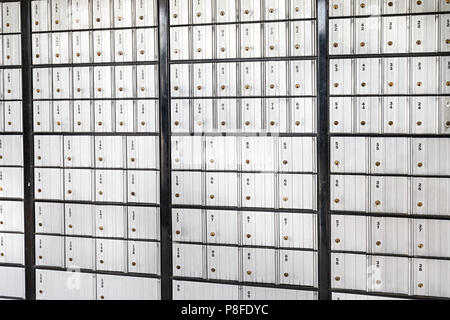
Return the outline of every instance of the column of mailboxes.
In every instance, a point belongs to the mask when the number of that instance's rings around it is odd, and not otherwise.
[[[24,249],[23,170],[22,104],[21,55],[21,43],[20,6],[19,2],[0,3],[0,297],[13,298],[25,298]]]
[[[450,1],[370,1],[366,0],[350,1],[332,0],[329,9],[329,51],[331,55],[341,55],[330,60],[330,80],[331,182],[331,208],[332,288],[341,292],[332,296],[337,299],[356,298],[342,292],[353,290],[414,296],[450,297],[450,262],[445,259],[450,257],[450,224],[448,218],[450,211],[450,135],[450,97],[450,56],[444,54],[450,51],[450,13],[450,5]]]
[[[313,288],[317,287],[316,190],[315,59],[315,1],[260,1],[234,1],[170,0],[170,75],[172,150],[172,210],[174,299],[210,298],[219,299],[313,299],[317,296]],[[204,281],[191,282],[189,277]],[[307,290],[293,290],[296,286]]]
[[[36,295],[38,299],[156,299],[160,297],[159,193],[159,144],[158,133],[157,6],[156,1],[134,0],[53,0],[49,1],[32,1],[32,18],[34,139],[36,248]],[[83,270],[88,272],[78,273],[66,272],[73,270]],[[75,288],[69,284],[72,280],[80,285]]]

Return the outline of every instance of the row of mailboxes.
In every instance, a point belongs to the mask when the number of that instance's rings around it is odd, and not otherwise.
[[[22,101],[0,101],[0,132],[22,132]]]
[[[21,65],[22,52],[21,47],[21,34],[15,34],[13,35],[0,35],[0,66],[6,66]]]
[[[39,300],[157,300],[161,299],[161,281],[157,278],[151,278],[139,276],[99,274],[80,272],[70,267],[68,271],[61,271],[36,269],[36,299]]]
[[[59,136],[55,135],[49,136],[40,135],[34,137],[34,142],[35,156],[34,163],[35,167],[43,167],[90,168],[94,167],[99,168],[159,169],[159,138],[156,136],[88,136]],[[11,163],[15,159],[10,159]]]
[[[290,248],[317,249],[317,215],[308,213],[304,214],[283,212],[263,212],[212,210],[184,209],[172,209],[172,241],[181,242],[236,245],[251,246],[261,246],[281,248]]]
[[[140,203],[155,204],[159,203],[159,171],[129,170],[128,171],[115,169],[104,170],[82,169],[37,168],[34,170],[35,182],[35,199],[41,199],[75,201],[89,201],[123,203],[125,202],[134,203]],[[17,181],[16,184],[22,184],[23,179]]]
[[[172,173],[172,203],[176,205],[203,205],[210,206],[243,207],[270,208],[293,209],[316,210],[317,206],[317,176],[312,174],[284,174],[262,173],[233,173],[217,172],[181,171]]]
[[[316,138],[310,137],[236,137],[232,136],[220,137],[209,136],[205,137],[201,136],[172,136],[172,170],[208,170],[212,171],[223,170],[261,171],[300,172],[316,172]]]
[[[32,46],[33,64],[37,65],[42,64],[95,63],[156,61],[158,58],[158,46],[157,29],[152,28],[148,29],[124,29],[112,31],[92,31],[57,33],[36,33],[32,35]]]
[[[450,176],[450,139],[440,138],[377,138],[355,137],[332,137],[330,141],[331,149],[331,172],[336,173],[396,174],[420,176],[422,175],[439,176]]]
[[[55,234],[71,236],[126,239],[135,240],[160,240],[160,225],[159,208],[155,207],[111,206],[107,206],[67,203],[55,203],[35,202],[35,230],[37,234]]]
[[[450,51],[450,15],[447,14],[443,15],[425,15],[375,17],[348,19],[334,19],[330,20],[329,29],[329,54],[367,54],[390,53],[405,53],[410,52],[414,53],[429,52],[446,52]]]
[[[156,0],[49,0],[33,0],[31,6],[31,17],[32,31],[36,32],[53,30],[54,31],[73,29],[74,30],[96,28],[118,28],[154,26],[158,25],[158,9]]]
[[[0,100],[18,100],[22,99],[22,69],[0,69]]]
[[[448,260],[428,259],[387,256],[367,256],[363,254],[331,253],[331,285],[333,289],[346,289],[359,290],[371,292],[381,292],[420,296],[450,297],[450,280],[448,271],[450,267],[450,263]]]
[[[420,13],[444,11],[446,12],[450,11],[450,3],[445,0],[429,0],[425,1],[409,0],[349,0],[333,0],[329,2],[329,16],[334,17],[338,16],[365,15],[376,15],[383,14],[390,15],[412,13]]]
[[[409,298],[404,298],[388,296],[373,295],[361,294],[357,294],[338,292],[333,292],[332,295],[332,300],[340,300],[361,301],[374,301],[379,300],[384,301],[389,300],[404,300]]]
[[[17,33],[21,33],[21,19],[20,4],[19,0],[14,2],[4,2],[0,3],[0,12],[1,10],[0,19],[0,33],[2,34]]]
[[[103,67],[55,68],[51,69],[45,68],[38,68],[33,69],[33,98],[36,99],[85,99],[94,98],[98,99],[109,98],[154,98],[158,96],[158,67],[155,65],[142,65],[138,66],[114,66]]]
[[[219,59],[240,58],[274,57],[295,56],[311,56],[315,54],[316,24],[312,21],[293,21],[289,22],[283,22],[244,24],[230,24],[210,26],[175,27],[170,29],[170,56],[172,60],[203,59],[210,59],[215,58]]]
[[[33,105],[34,123],[34,132],[76,132],[119,133],[155,133],[159,131],[158,104],[158,100],[120,100],[112,101],[106,100],[88,101],[85,100],[81,101],[34,101]]]
[[[409,58],[386,58],[334,59],[330,60],[330,95],[349,95],[353,94],[360,95],[385,94],[393,95],[400,94],[446,94],[450,93],[450,57],[413,57]]]
[[[4,297],[17,298],[21,298],[21,299],[25,298],[25,268],[21,267],[0,266],[0,296]]]
[[[195,281],[187,281],[173,280],[173,300],[317,300],[317,292],[315,291],[278,288],[243,286],[228,284],[224,284],[208,282]]]
[[[331,175],[331,193],[330,198],[331,210],[336,211],[348,211],[382,213],[412,214],[421,215],[448,215],[450,207],[450,200],[448,196],[450,188],[450,179],[446,178],[409,177],[377,176],[348,175]]]
[[[204,0],[172,0],[169,2],[170,12],[170,25],[177,25],[194,24],[223,23],[240,21],[244,22],[265,20],[304,19],[315,17],[316,0],[267,0],[263,1],[245,0],[238,1],[232,0],[226,1],[214,0],[216,1]]]
[[[334,133],[373,133],[396,134],[450,134],[450,99],[446,96],[439,97],[421,96],[406,97],[404,96],[389,96],[387,97],[334,97],[330,98],[330,131]]]
[[[160,247],[159,242],[110,239],[104,239],[81,237],[70,237],[47,235],[35,235],[36,254],[35,259],[37,266],[47,266],[76,269],[133,273],[160,274]]]
[[[171,130],[175,133],[195,133],[212,132],[231,133],[235,132],[252,133],[316,133],[316,98],[270,98],[264,99],[240,98],[238,99],[171,99]]]
[[[294,96],[310,96],[315,95],[316,90],[315,77],[316,65],[314,61],[304,60],[306,61],[277,61],[255,62],[227,63],[206,63],[171,65],[170,69],[171,79],[171,87],[170,92],[172,97],[211,97],[216,96],[220,97],[251,96],[285,96],[289,95]]]
[[[311,251],[281,250],[257,248],[245,248],[222,246],[183,244],[177,243],[173,245],[173,277],[185,277],[222,280],[293,285],[297,285],[317,287],[317,252]]]
[[[376,254],[385,254],[406,255],[418,257],[435,257],[450,258],[449,236],[450,232],[450,221],[446,220],[375,217],[348,215],[331,215],[331,249],[337,251],[360,252],[364,252]]]

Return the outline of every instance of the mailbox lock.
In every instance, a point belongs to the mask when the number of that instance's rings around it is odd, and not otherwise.
[[[450,127],[450,121],[447,121],[446,124],[447,127]]]
[[[37,191],[39,192],[37,193],[41,193],[42,191],[43,190],[39,188]]]
[[[248,90],[252,87],[251,86],[247,84],[246,86],[245,84],[245,89]]]
[[[341,240],[338,238],[336,240],[335,238],[335,243],[338,243],[336,244],[340,243]]]
[[[418,244],[418,248],[422,249],[423,248],[423,244]]]
[[[245,11],[244,9],[244,14],[248,15],[250,12],[247,8]]]
[[[70,156],[66,159],[69,161],[73,160],[72,159]]]
[[[216,197],[214,195],[210,195],[210,199],[214,199]]]
[[[119,91],[121,91],[121,92],[125,89],[123,87],[119,87]]]
[[[394,82],[389,82],[388,84],[391,88],[394,84]]]
[[[55,20],[55,24],[59,24],[59,20]]]
[[[419,283],[418,286],[420,288],[424,287],[423,286],[423,283]]]
[[[378,285],[382,284],[381,283],[381,280],[377,280],[376,283]]]
[[[140,50],[140,54],[143,55],[145,54],[145,51],[144,50]]]
[[[180,196],[179,192],[178,194],[177,192],[175,195],[176,198],[179,198]]]
[[[211,272],[213,272],[213,273],[217,270],[215,268],[211,268]]]
[[[104,158],[100,157],[98,159],[100,162],[104,160],[102,159]]]
[[[39,226],[42,227],[44,225],[41,223],[39,223]],[[0,224],[3,224],[3,221],[0,221]]]
[[[423,205],[423,203],[422,202],[418,202],[417,205],[418,207],[422,207]]]
[[[338,43],[334,42],[336,43],[333,43],[333,47],[337,48],[339,46]]]
[[[417,165],[419,168],[422,167],[423,167],[423,163],[419,162]]]
[[[178,85],[177,87],[176,85],[174,88],[175,91],[178,91],[179,89]]]
[[[377,200],[375,202],[376,207],[377,205],[378,207],[381,203],[381,201]]]
[[[202,90],[202,86],[200,84],[198,87],[197,85],[197,90]]]
[[[447,39],[445,40],[446,44],[450,44],[450,39]]]
[[[144,16],[140,16],[139,18],[140,20],[144,20]]]
[[[394,45],[393,44],[393,41],[388,41],[387,45],[388,44],[390,46]]]
[[[333,163],[337,166],[340,164],[340,161],[337,160]]]
[[[288,201],[288,197],[283,197],[283,201],[286,202]]]
[[[201,16],[201,12],[198,12],[197,15],[197,17],[200,17]]]
[[[39,256],[39,259],[42,260],[44,258],[41,256]]]
[[[131,228],[132,232],[136,232],[136,228],[132,228],[132,230]]]
[[[125,125],[124,124],[124,122],[122,121],[118,124],[121,126]]]
[[[77,88],[77,92],[81,92],[81,88]]]
[[[122,17],[119,16],[118,19],[119,23],[120,22],[122,21]]]
[[[251,161],[247,159],[245,162],[247,163],[245,164],[250,164]]]
[[[417,0],[417,5],[421,5],[422,3],[423,2],[419,0],[418,2]]]
[[[180,270],[181,268],[180,264],[179,266],[178,264],[176,267],[177,270]]]
[[[299,6],[298,8],[297,6],[295,9],[295,12],[299,12],[300,10]]]
[[[275,87],[275,85],[274,84],[270,84],[270,89],[274,89]]]
[[[393,121],[389,121],[388,124],[390,126],[391,126],[395,123]]]
[[[82,55],[78,52],[77,54],[76,52],[76,56],[79,57]]]
[[[135,162],[135,158],[131,158],[130,160],[131,162]],[[179,162],[179,159],[178,158],[174,161]]]
[[[287,159],[286,161],[285,159],[283,162],[284,165],[287,165],[288,163]]]
[[[247,126],[249,126],[251,124],[250,121],[246,121],[245,124]]]
[[[221,123],[222,126],[225,126],[226,124],[225,120],[224,122],[223,120]]]
[[[393,2],[388,2],[388,6],[392,7],[393,6]]]
[[[179,121],[175,121],[174,124],[176,126],[180,125],[179,124]]]
[[[37,159],[40,160],[43,158],[40,156],[38,156]]]
[[[284,236],[283,238],[286,242],[289,238],[288,236]]]
[[[339,203],[340,201],[340,200],[336,198],[334,201],[335,203]]]
[[[173,18],[175,19],[179,16],[176,14],[177,13],[173,14]]]
[[[270,45],[269,48],[270,50],[274,50],[275,48],[275,46],[274,45]]]
[[[132,262],[132,264],[131,262],[132,266],[136,266],[136,262]]]
[[[197,52],[199,53],[203,50],[201,48],[197,48]]]
[[[104,261],[102,260],[98,261],[101,263],[99,264],[104,264]]]
[[[211,232],[210,235],[212,237],[216,236],[215,235],[215,232]]]
[[[335,281],[339,281],[342,279],[338,276],[336,276],[335,279]]]
[[[103,301],[105,298],[103,295],[99,297],[102,299]]]
[[[220,15],[223,16],[225,15],[225,11],[220,11]]]
[[[132,195],[130,196],[135,196],[137,194],[134,192],[129,193]]]
[[[300,121],[296,121],[295,124],[297,126],[301,125],[300,124]]]
[[[271,121],[270,124],[272,126],[274,126],[276,124],[275,121]]]
[[[202,121],[198,121],[197,124],[198,126],[202,126]]]
[[[61,54],[57,53],[54,55],[58,58],[61,56],[59,55]]]
[[[296,44],[295,47],[296,50],[299,50],[300,49],[300,45],[298,44]]]
[[[422,82],[417,82],[417,86],[420,87],[422,86]]]
[[[334,83],[334,87],[336,88],[339,87],[339,83]]]
[[[284,277],[288,277],[290,275],[288,273],[284,273]]]
[[[245,48],[245,51],[249,51],[250,49],[249,45],[248,47],[247,45]]]
[[[381,166],[381,162],[377,162],[374,164],[378,167]]]
[[[221,47],[221,51],[224,52],[225,52],[226,48],[225,50],[225,47]]]
[[[56,91],[59,93],[61,92],[61,89],[59,88],[58,87]]]
[[[74,227],[72,226],[74,225],[70,224],[68,226],[70,229]]]
[[[247,234],[246,237],[250,239],[251,238],[251,234]]]
[[[362,47],[366,46],[365,45],[365,42],[361,42],[360,45]]]
[[[71,262],[74,260],[71,258],[67,259]]]
[[[103,231],[104,227],[103,229],[103,226],[100,226],[99,229],[101,231]]]
[[[448,87],[450,86],[450,81],[447,81],[446,84],[447,88]]]
[[[247,273],[249,275],[253,274],[252,273],[252,271],[248,270]]]
[[[422,124],[421,120],[420,122],[419,120],[417,123],[417,126],[421,126]]]
[[[376,243],[377,246],[380,246],[381,244],[380,240],[379,242],[378,240]]]
[[[214,163],[216,161],[214,159],[210,159],[210,163]]]
[[[68,190],[68,194],[72,194],[72,190]]]
[[[298,89],[300,88],[300,84],[295,84],[295,88]]]
[[[2,221],[0,221],[0,225],[3,225],[5,223]],[[42,226],[41,222],[40,225],[41,226]]]
[[[4,254],[5,253],[0,253],[0,257],[1,255],[3,258]]]
[[[250,196],[246,196],[246,200],[250,200],[252,198]]]
[[[365,87],[366,85],[365,81],[364,83],[363,81],[361,84],[362,87]]]
[[[360,6],[361,8],[365,8],[365,4],[363,3],[361,3]]]
[[[180,230],[176,230],[175,234],[176,233],[178,235],[182,234],[181,233],[181,231]]]
[[[333,7],[336,11],[339,7],[338,4],[334,4]]]
[[[35,25],[39,25],[39,21],[35,21]]]
[[[275,9],[274,8],[270,8],[269,11],[269,13],[273,14],[275,11]]]
[[[221,90],[225,90],[226,88],[225,84],[224,86],[223,84],[221,87]]]
[[[335,126],[339,125],[339,121],[334,121],[334,125],[337,125]]]
[[[38,293],[43,294],[43,291],[41,290],[38,291],[40,292]]]
[[[103,195],[103,192],[101,191],[99,191],[99,195]]]

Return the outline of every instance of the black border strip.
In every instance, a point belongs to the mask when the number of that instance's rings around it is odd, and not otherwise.
[[[172,236],[172,226],[171,211],[170,207],[171,203],[171,160],[170,115],[169,92],[170,92],[168,51],[169,45],[169,0],[158,0],[159,37],[159,95],[160,147],[160,209],[161,265],[161,300],[172,300]]]
[[[23,148],[24,170],[24,190],[25,252],[25,296],[27,300],[35,300],[36,296],[35,269],[34,270],[35,260],[35,241],[34,237],[35,225],[33,200],[34,196],[34,171],[33,167],[34,151],[33,126],[32,93],[32,71],[31,66],[32,62],[31,23],[31,1],[23,0],[19,3],[21,8],[22,60],[23,116]]]
[[[328,0],[317,0],[317,9],[318,59],[318,74],[317,78],[318,98],[318,115],[317,122],[318,134],[317,139],[318,157],[318,209],[319,213],[318,220],[318,245],[319,249],[318,264],[319,269],[318,272],[319,300],[331,300],[331,273],[330,218],[328,213],[330,206],[329,200],[330,188],[330,169],[329,122],[328,89],[329,72],[328,47]]]

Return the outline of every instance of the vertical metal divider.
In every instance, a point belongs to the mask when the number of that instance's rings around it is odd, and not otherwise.
[[[169,57],[169,0],[158,0],[158,7],[159,31],[159,43],[158,47],[159,53],[159,115],[160,137],[160,230],[161,252],[161,300],[172,300],[172,229],[171,208],[171,170],[170,153],[171,149],[170,144],[171,137],[170,128],[169,80],[169,65],[168,61]]]
[[[330,197],[330,172],[329,161],[330,157],[329,132],[329,101],[328,97],[329,73],[328,48],[328,0],[317,0],[317,40],[318,49],[317,84],[318,89],[317,124],[317,145],[318,167],[318,247],[319,247],[318,272],[319,300],[331,300],[331,275],[330,226],[329,211],[330,205],[329,201]]]
[[[32,85],[32,72],[31,68],[32,60],[31,19],[31,1],[27,0],[21,0],[20,9],[21,7],[21,34],[22,56],[22,88],[23,136],[23,151],[24,173],[24,198],[25,254],[25,296],[27,300],[35,300],[36,296],[35,269],[35,241],[34,236],[35,230],[34,207],[33,203],[34,195],[34,172],[33,168],[34,152],[33,129]]]

